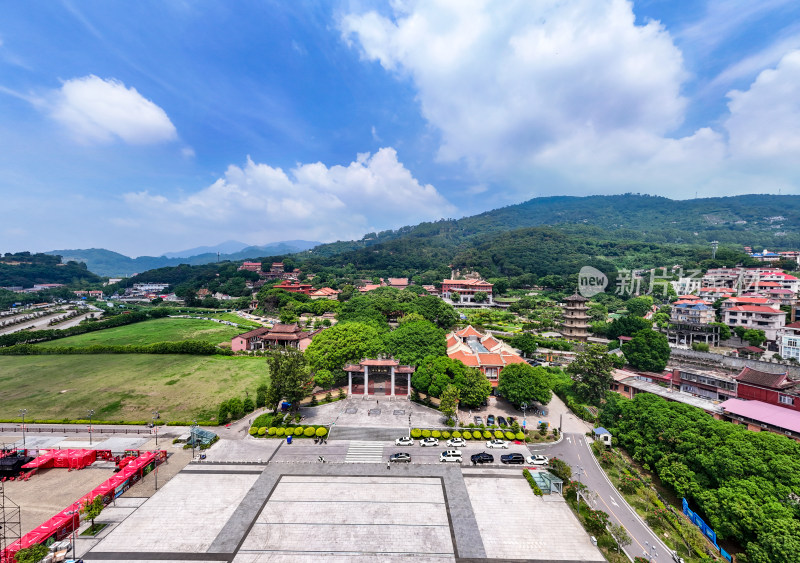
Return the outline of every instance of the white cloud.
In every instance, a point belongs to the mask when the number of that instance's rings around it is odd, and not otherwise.
[[[177,136],[176,129],[163,109],[144,97],[134,87],[128,88],[120,81],[113,79],[105,80],[93,75],[66,81],[54,95],[49,114],[64,126],[79,140],[86,143],[107,143],[119,140],[132,144],[149,144],[175,140]]]
[[[360,153],[355,161],[346,166],[337,165],[328,167],[321,163],[299,164],[287,174],[281,169],[248,160],[244,167],[230,165],[223,177],[201,191],[176,200],[144,192],[126,194],[125,199],[129,206],[154,219],[152,229],[160,229],[202,232],[208,229],[249,240],[281,240],[294,235],[327,240],[358,238],[368,231],[377,228],[395,227],[443,217],[453,213],[455,209],[430,185],[423,185],[398,161],[396,151],[391,148],[382,148],[376,154]]]
[[[683,58],[669,33],[657,21],[636,25],[631,3],[625,0],[526,0],[453,2],[444,0],[396,2],[392,18],[373,12],[348,14],[339,23],[344,40],[360,49],[363,59],[378,62],[388,71],[415,84],[422,115],[441,132],[440,161],[467,163],[477,184],[490,183],[515,188],[520,197],[566,193],[640,191],[690,198],[698,189],[708,195],[762,190],[764,170],[749,168],[735,160],[736,146],[729,147],[723,130],[705,126],[682,138],[673,136],[684,120],[688,103],[681,90],[689,76]],[[727,128],[733,142],[745,143],[748,136],[735,125],[754,110],[734,93]],[[795,97],[786,71],[781,91],[773,91],[776,122],[784,112],[791,118]],[[791,121],[780,130],[789,136]],[[744,98],[761,98],[765,95],[754,93]],[[549,192],[537,191],[537,186],[546,186]],[[769,0],[772,6],[785,0]]]
[[[738,159],[775,159],[780,160],[793,159],[795,166],[797,157],[800,152],[800,50],[795,50],[785,55],[775,69],[768,69],[761,72],[747,91],[732,91],[728,94],[730,115],[724,124],[729,133],[731,154]]]

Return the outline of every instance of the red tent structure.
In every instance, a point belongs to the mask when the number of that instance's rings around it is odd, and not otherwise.
[[[25,465],[22,469],[45,468],[57,468],[82,469],[92,464],[100,457],[104,459],[97,450],[85,449],[65,449],[61,450],[39,450],[40,455],[32,461]]]
[[[14,554],[21,549],[27,548],[37,544],[47,545],[65,538],[80,526],[80,511],[86,502],[90,502],[100,495],[103,499],[104,504],[109,504],[115,498],[119,496],[159,464],[166,460],[167,454],[165,450],[154,452],[137,452],[139,456],[130,461],[122,470],[54,516],[9,546],[0,553],[0,563],[12,562]],[[30,463],[36,462],[40,458],[45,458],[38,467],[47,467],[50,462],[56,467],[74,467],[70,464],[83,467],[92,463],[95,458],[95,450],[51,450]],[[65,460],[57,463],[65,463],[65,465],[55,465],[56,459]],[[47,458],[50,453],[56,454]],[[107,459],[104,454],[101,459]]]

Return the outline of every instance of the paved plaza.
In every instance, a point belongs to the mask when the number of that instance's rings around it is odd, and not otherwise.
[[[559,496],[543,500],[535,497],[518,469],[464,467],[452,464],[405,464],[389,468],[383,463],[250,463],[201,462],[189,464],[150,499],[117,499],[124,505],[107,508],[100,520],[112,523],[99,539],[80,540],[75,552],[87,561],[217,561],[231,563],[258,563],[330,561],[410,561],[438,563],[462,561],[603,561],[602,557]]]

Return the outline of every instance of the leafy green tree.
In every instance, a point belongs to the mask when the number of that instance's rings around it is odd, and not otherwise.
[[[588,314],[591,320],[595,322],[605,322],[608,317],[608,309],[603,304],[594,302],[590,302],[589,307]]]
[[[536,401],[542,404],[547,404],[550,400],[551,396],[549,375],[546,369],[541,367],[532,367],[527,364],[520,363],[505,366],[500,373],[498,392],[516,406],[525,403]]]
[[[402,364],[407,365],[417,365],[425,358],[429,356],[446,356],[446,336],[444,331],[425,319],[402,324],[394,330],[384,335],[383,340],[383,348]]]
[[[645,329],[634,334],[631,340],[623,344],[621,348],[629,364],[639,370],[660,373],[666,366],[670,356],[670,350],[667,337],[663,334],[649,329]]]
[[[744,340],[744,336],[747,329],[743,326],[737,326],[733,328],[733,331],[740,339]]]
[[[337,301],[344,302],[350,300],[353,296],[355,289],[353,285],[349,284],[346,284],[341,287],[340,292],[337,296]]]
[[[526,358],[534,355],[538,346],[536,338],[529,333],[523,333],[513,337],[510,342],[512,346],[520,350]]]
[[[710,326],[714,326],[719,327],[719,335],[721,340],[726,340],[731,338],[731,331],[729,327],[723,323],[719,322],[710,323]]]
[[[632,543],[632,539],[623,525],[614,523],[610,523],[608,526],[608,531],[617,543],[618,552]]]
[[[475,302],[482,303],[488,301],[488,296],[487,292],[481,291],[477,291],[479,292],[476,292],[473,299]]]
[[[265,383],[260,383],[256,389],[256,408],[262,408],[266,406],[266,400],[269,388],[269,386]]]
[[[588,509],[585,515],[585,521],[587,530],[595,535],[599,535],[606,531],[606,527],[609,521],[609,515],[601,510],[596,510]]]
[[[314,380],[316,384],[321,388],[325,390],[332,388],[335,382],[335,379],[331,371],[326,369],[323,369],[316,372],[314,376]]]
[[[103,499],[102,495],[98,495],[91,501],[86,500],[81,510],[87,519],[91,520],[91,527],[94,531],[95,525],[95,519],[100,515],[104,508]]]
[[[220,403],[218,410],[217,419],[219,424],[227,423],[230,417],[230,413],[228,407],[228,401],[224,401]]]
[[[743,339],[753,346],[759,346],[766,341],[766,336],[764,331],[756,329],[747,329],[743,335]]]
[[[15,563],[38,563],[49,554],[49,550],[44,544],[37,544],[28,548],[20,549],[14,556]]]
[[[613,380],[612,372],[614,367],[612,355],[608,353],[605,346],[593,344],[589,344],[583,352],[579,353],[573,362],[567,367],[567,371],[575,381],[574,388],[579,397],[592,404],[599,404],[608,391]]]
[[[237,420],[241,418],[244,414],[244,404],[242,400],[238,398],[233,398],[228,401],[227,404],[228,411],[232,419]]]
[[[453,385],[447,385],[441,393],[439,410],[450,420],[456,416],[459,399],[459,390]]]
[[[418,321],[423,321],[427,319],[419,313],[413,312],[407,314],[403,316],[398,320],[398,324],[401,325]]]
[[[267,396],[268,404],[276,412],[279,402],[284,399],[292,404],[292,410],[298,410],[300,401],[311,393],[312,387],[312,377],[305,357],[301,351],[289,348],[284,351],[273,351],[267,354],[267,361],[270,377],[270,384]]]
[[[607,338],[611,340],[617,339],[621,336],[631,336],[640,330],[652,328],[652,323],[645,319],[634,316],[626,316],[614,320],[608,327],[606,334]]]
[[[653,299],[650,295],[646,296],[635,297],[628,300],[625,304],[626,309],[628,310],[629,314],[638,317],[644,317],[646,313],[651,310],[653,303]]]
[[[460,400],[461,404],[467,407],[474,408],[481,406],[492,392],[492,385],[483,372],[476,368],[470,367],[466,367],[462,376],[454,379],[456,385],[460,393]]]
[[[243,404],[243,409],[244,413],[249,413],[254,411],[255,409],[255,404],[253,400],[249,396],[244,399]]]
[[[354,322],[340,322],[334,326],[321,332],[313,338],[305,353],[309,364],[314,371],[326,369],[332,372],[337,379],[344,375],[343,368],[346,364],[360,361],[365,358],[374,357],[383,350],[383,346],[380,333],[375,327],[369,324]]]

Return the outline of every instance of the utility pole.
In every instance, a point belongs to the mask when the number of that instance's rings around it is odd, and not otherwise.
[[[712,260],[716,259],[716,254],[719,243],[718,241],[714,240],[715,241],[711,241],[712,255]]]
[[[158,410],[154,411],[153,412],[154,427],[155,433],[155,442],[156,448],[158,445],[158,424],[157,422],[160,417]]]

